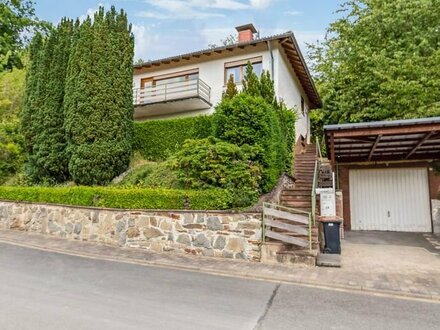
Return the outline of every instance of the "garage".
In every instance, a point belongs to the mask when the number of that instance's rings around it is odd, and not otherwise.
[[[327,125],[324,130],[327,154],[336,177],[336,187],[343,200],[340,207],[345,230],[415,232],[432,232],[434,227],[432,213],[431,200],[439,199],[440,193],[440,117],[429,118],[349,124]]]
[[[353,169],[349,171],[349,196],[351,204],[351,230],[371,230],[413,232],[432,232],[431,220],[430,203],[428,181],[428,173],[427,168],[376,169]]]

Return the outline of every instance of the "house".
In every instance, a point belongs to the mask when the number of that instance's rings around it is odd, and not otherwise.
[[[430,232],[438,230],[440,224],[433,221],[431,201],[438,199],[440,183],[436,163],[440,158],[440,117],[351,124],[330,125],[324,127],[328,155],[336,175],[336,186],[342,193],[342,202],[344,227],[349,230],[369,230],[415,232]]]
[[[167,118],[200,115],[213,113],[216,105],[221,99],[228,78],[232,74],[239,89],[241,84],[247,63],[251,62],[255,71],[258,75],[264,70],[268,70],[274,82],[277,98],[285,102],[288,107],[296,110],[298,114],[296,129],[297,137],[310,138],[309,110],[320,106],[320,100],[315,86],[295,38],[292,32],[261,38],[255,38],[257,31],[251,23],[236,28],[238,35],[238,43],[194,52],[151,61],[134,66],[133,87],[135,109],[134,120],[163,119]]]

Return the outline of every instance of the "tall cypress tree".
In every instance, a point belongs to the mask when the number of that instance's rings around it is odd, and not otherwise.
[[[65,134],[63,127],[64,123],[63,104],[66,73],[70,50],[73,28],[73,22],[64,18],[56,29],[52,30],[44,43],[40,43],[40,36],[36,37],[35,45],[40,45],[31,49],[31,67],[28,78],[26,105],[22,120],[28,156],[26,169],[29,177],[35,183],[55,183],[65,181],[68,177]]]
[[[69,62],[66,87],[65,110],[65,126],[70,156],[69,170],[75,182],[88,185],[97,184],[105,184],[128,168],[131,152],[133,106],[132,95],[132,67],[134,44],[134,39],[124,11],[117,13],[113,6],[106,14],[102,6],[95,15],[93,23],[89,17],[82,23],[75,35],[75,39]]]
[[[35,138],[36,132],[38,132],[34,118],[36,113],[41,105],[40,99],[38,96],[38,89],[39,65],[43,44],[43,36],[38,32],[33,39],[30,46],[29,64],[26,77],[26,86],[23,111],[21,113],[21,130],[24,137],[24,145],[26,153],[28,154],[32,153],[32,148]]]

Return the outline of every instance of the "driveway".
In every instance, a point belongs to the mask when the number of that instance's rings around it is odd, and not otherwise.
[[[345,238],[342,243],[342,267],[357,271],[383,274],[394,273],[411,275],[424,274],[432,272],[438,273],[440,269],[440,237],[431,234],[369,231],[349,231],[345,233]]]

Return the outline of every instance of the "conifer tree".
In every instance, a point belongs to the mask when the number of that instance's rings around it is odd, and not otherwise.
[[[270,104],[276,104],[276,97],[275,92],[274,83],[270,75],[269,71],[263,70],[262,74],[261,74],[259,87],[261,96]]]
[[[65,133],[63,128],[64,122],[63,105],[66,70],[70,53],[73,26],[72,21],[63,19],[56,29],[52,30],[39,50],[31,49],[32,62],[28,77],[27,94],[27,100],[22,120],[22,125],[25,136],[27,155],[26,171],[32,182],[39,183],[55,183],[65,181],[68,177]],[[40,37],[37,36],[37,44]]]
[[[231,99],[237,95],[238,93],[237,87],[234,81],[234,79],[233,75],[230,75],[227,82],[226,89],[226,90],[223,95],[223,98]]]
[[[38,85],[39,65],[40,55],[43,45],[43,36],[39,33],[37,33],[31,42],[29,54],[29,64],[26,79],[26,85],[23,110],[21,113],[21,129],[24,139],[24,144],[25,150],[28,154],[32,152],[32,147],[37,129],[34,125],[35,121],[33,119],[40,106],[38,95]]]
[[[93,24],[89,17],[81,24],[75,34],[75,39],[69,62],[66,87],[65,110],[65,126],[68,143],[68,150],[70,154],[69,170],[75,182],[88,185],[97,184],[105,184],[127,169],[131,152],[133,104],[132,95],[132,69],[134,41],[125,11],[117,12],[113,6],[106,14],[102,7],[95,14]]]
[[[260,89],[260,82],[258,77],[253,70],[253,65],[249,62],[248,61],[245,71],[245,77],[244,77],[242,82],[243,86],[243,90],[242,91],[247,94],[253,96],[261,96]]]

